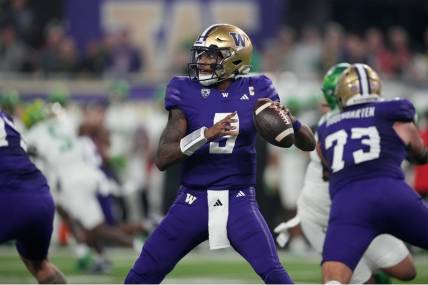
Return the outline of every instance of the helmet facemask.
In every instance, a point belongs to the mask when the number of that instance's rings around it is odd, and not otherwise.
[[[193,47],[191,50],[191,63],[188,64],[188,73],[190,78],[194,79],[199,81],[202,85],[207,86],[214,84],[226,79],[228,79],[224,77],[225,71],[223,65],[224,62],[231,54],[230,50],[225,48],[220,49],[216,46],[212,45],[209,47]],[[211,63],[202,63],[204,57],[214,61]]]
[[[212,85],[237,76],[246,74],[250,71],[251,65],[252,44],[250,39],[246,33],[237,27],[229,24],[216,24],[207,28],[196,40],[191,50],[192,54],[191,63],[188,64],[188,72],[191,79],[199,81],[202,85],[207,86]]]

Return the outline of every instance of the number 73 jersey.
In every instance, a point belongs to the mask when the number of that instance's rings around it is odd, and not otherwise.
[[[318,130],[319,141],[323,157],[328,163],[330,175],[330,190],[332,194],[348,183],[356,180],[386,177],[405,179],[400,166],[406,155],[406,146],[393,128],[394,122],[409,122],[414,120],[415,114],[415,109],[411,102],[405,99],[397,99],[389,101],[379,101],[363,104],[359,104],[346,107],[342,112],[331,113],[325,120],[321,121]]]
[[[183,161],[181,184],[189,188],[220,190],[243,188],[256,185],[256,152],[255,148],[256,130],[253,121],[253,110],[258,98],[268,98],[272,100],[279,101],[278,95],[270,80],[265,76],[249,76],[237,78],[224,92],[215,88],[202,86],[199,82],[193,81],[186,77],[174,77],[167,86],[165,101],[165,107],[168,111],[176,107],[183,112],[187,121],[187,134],[203,126],[210,127],[232,112],[237,111],[235,126],[239,136],[225,136],[207,143]]]

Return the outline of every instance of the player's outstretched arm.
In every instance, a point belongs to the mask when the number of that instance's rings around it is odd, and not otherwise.
[[[428,163],[428,150],[425,145],[414,122],[395,122],[393,127],[398,136],[402,139],[405,144],[407,148],[409,161],[416,164],[423,164]]]
[[[155,159],[155,163],[159,170],[164,171],[168,167],[173,164],[185,158],[186,157],[181,150],[180,145],[180,140],[186,135],[187,125],[187,121],[184,114],[181,110],[177,109],[170,109],[169,116],[167,124],[161,135]]]

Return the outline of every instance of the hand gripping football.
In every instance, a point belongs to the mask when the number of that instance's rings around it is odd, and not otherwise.
[[[287,113],[280,108],[273,106],[273,101],[267,99],[263,99],[256,102],[253,114],[253,118],[254,124],[259,134],[268,142],[276,146],[280,147],[287,148],[293,145],[294,141],[294,133],[291,120]]]

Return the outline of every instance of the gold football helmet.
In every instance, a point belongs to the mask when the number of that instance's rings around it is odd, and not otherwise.
[[[345,70],[342,74],[336,87],[335,94],[336,97],[340,106],[343,107],[351,105],[370,102],[379,100],[381,93],[381,81],[377,73],[372,68],[365,64],[353,64]]]
[[[250,70],[250,64],[253,46],[249,37],[244,31],[234,25],[226,24],[216,24],[205,29],[199,37],[195,41],[191,50],[192,54],[192,61],[188,65],[189,77],[198,81],[203,85],[208,86],[227,79],[240,75],[247,74]],[[215,63],[206,64],[201,60],[205,55],[215,59]]]

